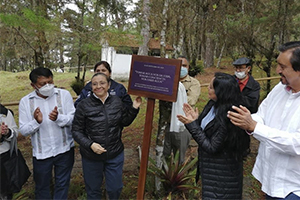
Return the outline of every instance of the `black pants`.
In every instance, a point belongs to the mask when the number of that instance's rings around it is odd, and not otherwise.
[[[9,151],[6,152],[1,154],[0,155],[0,165],[1,173],[0,190],[0,198],[4,198],[6,195],[7,199],[12,199],[12,194],[10,193],[8,193],[8,188],[9,190],[7,183],[8,182],[7,178],[6,171],[3,166],[6,161],[9,160],[10,156]]]

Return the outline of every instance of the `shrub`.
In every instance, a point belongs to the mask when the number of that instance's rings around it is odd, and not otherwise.
[[[190,66],[189,73],[189,75],[193,77],[197,75],[199,73],[205,72],[204,71],[204,67],[202,62],[198,61],[195,66]]]
[[[84,87],[84,82],[81,80],[77,81],[79,80],[75,80],[71,83],[71,87],[76,94],[79,95],[82,90]]]

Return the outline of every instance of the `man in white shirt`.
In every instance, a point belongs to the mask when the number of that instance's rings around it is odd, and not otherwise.
[[[257,139],[260,141],[258,153],[252,173],[256,179],[260,181],[262,185],[262,191],[266,193],[266,199],[300,199],[300,109],[300,41],[284,43],[279,49],[280,53],[277,59],[277,66],[276,71],[281,77],[281,83],[277,84],[260,105],[257,113],[250,115],[249,110],[242,106],[233,108],[236,112],[229,111],[228,116],[232,123],[246,130]]]
[[[26,136],[30,135],[33,149],[33,172],[35,184],[35,199],[52,199],[52,196],[50,190],[50,185],[52,177],[52,171],[54,167],[55,186],[54,184],[53,200],[54,199],[67,199],[68,195],[68,190],[70,182],[70,177],[74,162],[74,143],[70,129],[72,123],[75,110],[71,94],[66,90],[54,88],[53,75],[49,68],[39,68],[33,69],[29,76],[31,81],[31,85],[35,90],[21,99],[19,106],[19,130],[22,135]]]
[[[171,118],[180,123],[177,119],[175,112],[173,112],[172,103],[164,101],[159,101],[159,124],[158,131],[164,131],[165,133],[164,143],[163,150],[163,154],[165,158],[169,158],[172,152],[175,156],[177,150],[179,153],[179,162],[182,163],[185,161],[185,155],[189,145],[191,139],[191,135],[183,126],[180,130],[176,131],[170,126]],[[197,79],[192,77],[188,75],[189,67],[189,62],[187,58],[183,56],[179,56],[178,59],[182,61],[182,64],[180,74],[180,81],[185,88],[185,92],[178,92],[179,98],[183,98],[187,99],[188,104],[194,107],[197,102],[200,95],[201,90],[200,83]],[[183,104],[181,104],[180,107],[181,109]],[[187,97],[183,97],[183,95]]]

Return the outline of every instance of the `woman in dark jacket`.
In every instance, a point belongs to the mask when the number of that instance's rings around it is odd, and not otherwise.
[[[130,96],[127,92],[126,88],[121,84],[117,82],[112,79],[110,79],[110,87],[108,90],[109,94],[118,96],[121,99],[125,106],[131,107],[132,105],[132,101]],[[112,70],[108,62],[104,61],[99,61],[101,62],[96,63],[94,67],[94,73],[98,73],[100,72],[105,74],[106,76],[111,77]],[[76,100],[74,104],[75,107],[77,107],[78,103],[82,100],[88,97],[92,92],[92,85],[91,81],[89,82],[88,82],[82,90],[80,94]]]
[[[12,194],[9,187],[7,173],[4,167],[5,162],[9,160],[10,156],[10,149],[14,147],[12,143],[14,139],[16,142],[16,138],[18,133],[18,129],[16,124],[14,118],[12,111],[8,109],[1,104],[0,105],[0,172],[1,176],[0,181],[0,199],[12,199]]]
[[[124,106],[120,98],[114,95],[110,95],[108,92],[110,81],[109,77],[102,73],[96,73],[92,78],[92,94],[81,102],[77,107],[74,118],[72,128],[73,139],[80,144],[80,151],[82,158],[83,171],[87,195],[87,199],[101,199],[101,187],[103,179],[103,174],[105,177],[106,189],[110,200],[111,199],[119,199],[123,186],[122,179],[122,174],[124,159],[124,146],[121,139],[122,131],[123,127],[130,125],[138,114],[140,104],[142,102],[141,97],[138,96],[131,107]]]
[[[216,73],[208,88],[208,94],[210,99],[198,118],[198,110],[193,110],[193,108],[187,104],[184,104],[184,111],[186,116],[178,115],[178,119],[185,124],[186,127],[198,144],[198,156],[199,160],[198,165],[198,169],[196,177],[196,182],[201,174],[202,186],[202,199],[242,199],[243,173],[243,158],[249,151],[249,147],[250,139],[248,134],[243,130],[233,125],[227,117],[227,112],[231,109],[233,105],[237,106],[241,104],[242,96],[237,81],[232,75],[221,73]]]

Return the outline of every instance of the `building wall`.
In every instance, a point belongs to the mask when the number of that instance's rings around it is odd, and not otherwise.
[[[112,71],[112,78],[115,79],[125,79],[125,80],[129,79],[131,64],[131,55],[123,54],[117,54],[114,48],[112,47],[104,46],[102,49],[102,54],[101,56],[102,60],[106,61],[111,65]]]

